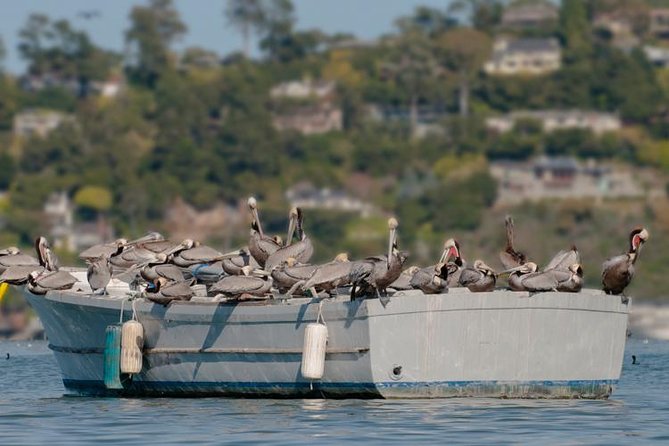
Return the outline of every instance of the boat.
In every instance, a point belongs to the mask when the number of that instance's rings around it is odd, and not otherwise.
[[[473,293],[464,288],[453,288],[444,294],[426,295],[417,290],[394,292],[385,305],[377,298],[351,300],[344,292],[329,298],[275,296],[269,300],[220,302],[204,297],[162,305],[125,293],[98,296],[84,290],[53,291],[41,296],[26,292],[27,299],[42,321],[68,393],[90,396],[214,396],[292,398],[431,398],[460,397],[535,398],[609,398],[621,374],[630,301],[589,288],[577,293],[548,292],[531,294],[500,289],[483,293]],[[106,328],[134,318],[142,324],[144,335],[140,372],[121,376],[121,387],[112,389],[104,383]],[[322,378],[310,379],[303,377],[301,364],[305,351],[305,329],[316,322],[327,327],[327,338]]]

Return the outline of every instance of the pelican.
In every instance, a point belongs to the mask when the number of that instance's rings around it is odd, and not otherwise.
[[[294,282],[292,286],[285,294],[291,295],[298,289],[324,291],[330,294],[339,287],[349,283],[352,264],[349,260],[347,253],[339,253],[333,261],[317,266],[313,269],[310,275],[304,279]],[[308,270],[295,273],[291,273],[294,277],[301,273],[306,277]]]
[[[103,253],[99,258],[94,261],[90,262],[87,271],[87,280],[94,294],[106,294],[106,288],[112,277],[112,269],[109,256]]]
[[[494,290],[496,283],[496,272],[481,260],[476,260],[472,267],[464,268],[459,278],[459,282],[463,287],[467,287],[471,292],[484,292]]]
[[[260,222],[256,199],[253,197],[248,198],[248,205],[253,218],[252,227],[248,248],[250,253],[260,266],[264,266],[269,256],[281,248],[280,240],[265,235]]]
[[[37,258],[20,252],[17,248],[12,247],[5,249],[5,255],[0,256],[0,272],[4,272],[8,267],[23,266],[28,266],[35,267],[34,270],[40,269],[36,267],[42,266],[46,269],[53,270],[57,269],[57,262],[53,254],[48,247],[48,243],[46,238],[39,236],[35,242],[35,247]],[[15,269],[12,274],[15,274],[19,271]]]
[[[11,246],[13,247],[9,247],[2,249],[0,249],[0,257],[12,255],[17,255],[21,253],[21,252],[18,247]]]
[[[190,239],[185,239],[180,245],[169,252],[169,254],[173,254],[172,263],[181,267],[189,267],[198,264],[207,264],[216,262],[225,258],[240,255],[240,250],[235,251],[230,253],[224,254],[215,249],[205,245],[203,245]]]
[[[500,252],[500,259],[505,269],[510,269],[524,264],[527,260],[526,255],[514,249],[514,225],[513,218],[509,215],[505,216],[506,238],[506,246],[504,251]]]
[[[446,241],[444,245],[444,255],[443,260],[446,264],[448,273],[447,278],[447,284],[449,288],[460,287],[459,279],[462,271],[466,266],[466,265],[461,256],[460,246],[457,240],[451,238]]]
[[[270,272],[281,263],[291,257],[300,263],[307,263],[311,258],[313,254],[313,245],[310,239],[304,232],[303,227],[303,214],[300,208],[292,208],[290,214],[290,220],[288,240],[292,240],[294,233],[297,233],[299,241],[295,243],[289,244],[271,254],[267,259],[264,266],[265,270]]]
[[[649,233],[647,229],[643,228],[637,228],[630,233],[629,240],[630,246],[629,251],[625,254],[619,255],[606,260],[603,265],[602,280],[603,290],[608,294],[622,294],[624,290],[630,283],[634,275],[635,269],[635,265],[642,247],[649,237]]]
[[[161,276],[171,282],[179,282],[185,280],[183,272],[178,266],[171,264],[167,264],[168,260],[168,255],[161,253],[156,255],[156,259],[148,262],[141,268],[140,273],[141,277],[148,282],[152,283]]]
[[[410,283],[412,278],[421,268],[415,265],[409,267],[402,271],[398,279],[393,282],[389,287],[395,290],[409,290],[413,288]]]
[[[259,297],[266,298],[266,294],[270,291],[272,284],[272,279],[264,270],[254,270],[248,265],[243,268],[243,275],[233,276],[228,276],[223,278],[210,287],[210,291],[216,293],[235,298],[248,298]]]
[[[7,283],[13,285],[21,285],[25,284],[28,280],[30,273],[35,271],[40,273],[44,271],[44,267],[40,265],[17,265],[6,268],[0,275],[0,283]]]
[[[243,274],[242,269],[245,266],[251,266],[252,269],[259,269],[260,266],[253,256],[250,255],[248,248],[242,248],[239,255],[233,257],[227,258],[222,260],[222,265],[223,271],[230,275],[238,275]]]
[[[533,262],[525,262],[525,263],[514,268],[509,269],[499,274],[509,274],[508,280],[509,288],[514,291],[527,291],[522,283],[522,279],[527,275],[537,273],[539,267]]]
[[[158,277],[153,282],[153,287],[151,292],[147,291],[143,294],[148,300],[165,306],[175,300],[184,301],[189,301],[193,295],[193,291],[191,288],[190,283],[183,281],[177,282],[173,282],[163,277]]]
[[[65,271],[50,271],[46,270],[41,272],[37,271],[31,272],[28,277],[28,283],[27,287],[30,292],[34,294],[45,294],[50,291],[63,290],[67,290],[71,289],[73,285],[77,283],[77,278]]]
[[[397,233],[398,221],[394,218],[389,218],[388,223],[389,232],[388,253],[386,256],[378,256],[370,257],[362,261],[354,263],[351,270],[351,298],[355,299],[358,286],[365,292],[373,288],[383,304],[387,304],[386,288],[398,278],[402,271],[402,267],[408,256],[407,252],[402,252],[397,249]]]
[[[128,244],[128,240],[121,238],[109,243],[95,245],[86,249],[79,254],[79,257],[86,262],[94,262],[104,256],[104,257],[108,258],[114,255],[118,255]]]
[[[284,293],[297,283],[302,282],[306,282],[314,273],[318,267],[318,265],[306,264],[298,264],[294,258],[290,257],[285,261],[271,271],[271,276],[276,287],[280,292]]]
[[[536,272],[536,265],[531,262],[527,262],[526,264],[518,266],[510,271],[524,272],[534,268],[534,272],[525,273],[517,275],[512,274],[509,278],[509,284],[511,285],[512,276],[516,278],[512,287],[516,290],[520,290],[532,292],[552,291],[573,292],[578,292],[582,288],[583,282],[583,270],[581,264],[576,264],[570,265],[568,269],[553,269],[540,272]]]
[[[546,266],[544,269],[544,271],[552,269],[560,269],[564,270],[569,268],[572,264],[581,263],[580,255],[575,245],[574,244],[570,250],[563,250],[557,253]]]
[[[221,279],[226,274],[222,265],[223,261],[218,261],[210,264],[198,264],[190,266],[186,271],[191,277],[195,278],[197,282],[207,284],[212,284]]]
[[[446,291],[448,287],[448,283],[447,279],[448,275],[448,267],[446,263],[439,263],[436,265],[418,269],[410,280],[410,286],[414,289],[419,289],[426,294],[438,294]]]

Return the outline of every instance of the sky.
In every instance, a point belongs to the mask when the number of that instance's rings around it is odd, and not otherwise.
[[[26,67],[17,50],[18,32],[32,12],[45,13],[53,19],[68,19],[78,28],[86,30],[94,42],[103,47],[119,51],[123,50],[123,35],[129,24],[128,15],[133,5],[145,3],[140,0],[0,0],[3,7],[0,16],[0,34],[8,54],[3,64],[10,73],[21,73]],[[349,32],[362,39],[372,39],[392,30],[394,20],[400,16],[410,14],[416,6],[423,5],[445,9],[451,0],[293,0],[296,10],[298,29],[320,28],[326,32]],[[241,49],[241,40],[238,34],[227,25],[223,16],[225,0],[175,0],[175,4],[190,30],[179,46],[200,46],[224,55],[232,51]],[[79,17],[79,11],[99,11],[100,16],[87,20]]]

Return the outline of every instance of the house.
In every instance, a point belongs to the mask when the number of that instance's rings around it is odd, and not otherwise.
[[[505,75],[526,74],[539,75],[549,73],[559,69],[561,65],[561,51],[557,39],[531,38],[522,38],[513,40],[506,38],[500,38],[495,41],[491,58],[484,66],[484,72],[493,75]]]
[[[13,121],[13,135],[21,137],[29,137],[38,136],[43,138],[64,123],[74,121],[74,117],[58,111],[43,109],[28,109],[15,115]]]
[[[526,201],[533,202],[550,199],[612,199],[645,197],[646,191],[640,181],[635,177],[633,169],[607,164],[599,164],[592,160],[583,163],[571,157],[547,157],[543,156],[526,162],[498,161],[490,163],[490,174],[498,181],[498,205],[516,205]]]
[[[63,89],[74,95],[79,95],[81,88],[81,84],[77,79],[69,77],[63,77],[57,74],[51,73],[47,73],[39,75],[30,74],[19,77],[19,85],[22,90],[30,92],[37,92],[45,89],[56,88]]]
[[[309,209],[330,210],[344,212],[352,212],[357,213],[364,217],[368,216],[375,211],[373,205],[350,196],[345,192],[341,190],[334,190],[327,188],[318,189],[310,183],[305,181],[296,184],[287,190],[285,193],[286,198],[292,207],[298,207],[302,209]]]
[[[49,234],[54,248],[71,252],[77,252],[93,245],[103,243],[112,239],[114,234],[111,227],[101,219],[95,222],[89,222],[75,223],[74,216],[75,207],[65,191],[51,193],[44,205],[43,210],[49,230]]]
[[[335,131],[341,131],[343,128],[343,113],[340,107],[326,103],[292,108],[275,114],[272,119],[273,125],[277,130],[282,131],[294,130],[305,135],[320,134]]]
[[[643,50],[648,60],[654,65],[658,67],[665,68],[669,68],[669,48],[657,47],[648,45],[643,47]]]
[[[279,99],[283,98],[292,99],[328,99],[332,97],[336,90],[336,83],[332,81],[318,80],[320,81],[304,80],[299,81],[290,81],[279,84],[273,87],[270,92],[270,96],[274,99]]]
[[[512,5],[506,8],[502,14],[501,23],[503,27],[514,28],[538,28],[544,26],[548,23],[557,21],[559,15],[558,8],[554,5],[550,3],[531,3]]]
[[[592,111],[576,110],[540,110],[536,111],[516,111],[502,116],[490,117],[486,119],[486,127],[491,130],[500,133],[504,133],[512,130],[517,122],[521,120],[531,120],[539,122],[542,125],[543,131],[549,133],[557,130],[572,129],[586,129],[591,131],[596,134],[620,130],[622,126],[621,120],[616,114]]]
[[[610,43],[615,47],[624,51],[630,51],[639,45],[639,38],[635,35],[631,18],[625,12],[612,11],[614,12],[601,13],[596,16],[592,23],[594,29],[605,31],[610,34]]]
[[[652,8],[649,13],[649,33],[659,36],[669,35],[669,8]]]

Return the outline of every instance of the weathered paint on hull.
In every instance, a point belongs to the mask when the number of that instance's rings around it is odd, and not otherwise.
[[[165,307],[140,300],[135,304],[138,316],[146,330],[144,370],[127,381],[124,391],[111,391],[104,388],[102,370],[105,326],[119,322],[121,300],[66,293],[52,293],[46,296],[27,296],[41,318],[69,391],[84,395],[296,397],[303,398],[429,398],[452,397],[552,398],[608,398],[621,373],[629,305],[593,289],[578,294],[544,293],[532,296],[513,292],[470,293],[466,290],[451,290],[448,294],[427,296],[415,291],[395,295],[385,308],[375,299],[352,302],[343,297],[322,303],[322,311],[330,333],[324,379],[311,383],[299,375],[304,327],[317,318],[319,302],[300,298],[284,304],[240,304],[178,303]],[[130,305],[125,302],[124,321],[131,317]]]

